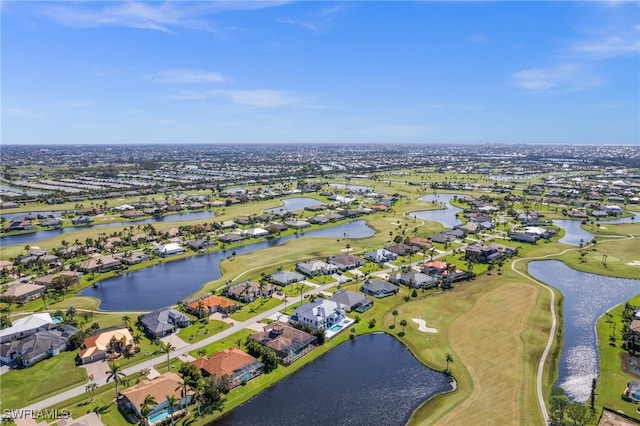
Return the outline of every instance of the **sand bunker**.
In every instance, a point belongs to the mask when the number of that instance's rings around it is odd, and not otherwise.
[[[428,327],[426,326],[426,322],[422,319],[416,318],[412,318],[412,321],[418,324],[419,328],[419,332],[420,331],[428,333],[437,333],[438,331],[437,329]]]
[[[633,266],[640,266],[640,260],[633,260],[635,261],[626,263],[626,265]]]

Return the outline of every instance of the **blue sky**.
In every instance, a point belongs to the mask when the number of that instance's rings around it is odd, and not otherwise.
[[[620,1],[586,2],[429,2],[257,2],[117,1],[31,2],[5,1],[1,3],[2,93],[2,144],[195,143],[513,143],[640,144],[640,3]]]

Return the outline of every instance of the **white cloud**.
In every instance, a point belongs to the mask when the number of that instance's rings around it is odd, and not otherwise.
[[[308,21],[297,20],[289,18],[285,18],[279,20],[280,23],[298,26],[306,30],[312,31],[316,31],[317,30],[317,26],[313,23]]]
[[[134,1],[121,2],[88,2],[68,4],[46,5],[39,9],[39,13],[65,26],[84,28],[90,28],[104,26],[120,26],[169,32],[179,28],[216,32],[217,30],[202,18],[208,15],[231,11],[259,9],[279,6],[288,2],[282,1],[259,1],[245,2],[241,1],[197,2],[169,1]]]
[[[597,86],[601,84],[601,79],[596,76],[590,74],[579,65],[575,64],[563,64],[555,67],[547,68],[532,68],[519,71],[513,74],[512,78],[515,84],[522,89],[532,92],[537,92],[539,93],[552,91],[557,92],[572,92],[586,90]]]
[[[5,115],[24,118],[34,118],[39,116],[39,114],[33,111],[25,109],[19,108],[2,108],[2,114]]]
[[[473,43],[479,43],[479,44],[483,43],[487,43],[491,40],[489,38],[483,35],[479,34],[471,34],[466,37],[466,41]]]
[[[252,90],[218,90],[196,91],[183,91],[176,95],[169,96],[171,99],[180,100],[203,100],[215,98],[225,98],[235,104],[257,108],[272,108],[288,106],[309,106],[306,101],[298,96],[281,91],[265,89],[256,89]]]
[[[229,81],[228,79],[219,73],[200,70],[172,69],[174,70],[165,70],[145,76],[147,79],[155,82],[164,83],[194,84],[199,83],[216,83]]]
[[[599,40],[579,43],[573,46],[573,50],[593,55],[597,57],[604,58],[636,54],[640,53],[640,40],[636,34],[636,37],[632,37],[626,38],[618,36],[612,36]]]

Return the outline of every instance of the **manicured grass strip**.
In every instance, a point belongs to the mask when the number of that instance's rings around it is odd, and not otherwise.
[[[184,341],[188,343],[195,343],[228,328],[230,324],[217,320],[209,320],[204,324],[199,321],[196,322],[190,326],[185,328],[179,329],[178,336]]]

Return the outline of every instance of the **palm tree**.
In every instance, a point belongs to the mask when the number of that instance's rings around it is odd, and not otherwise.
[[[160,343],[160,350],[166,354],[167,356],[167,368],[169,372],[170,370],[170,352],[176,348],[169,342],[165,343]]]
[[[206,382],[204,378],[198,379],[193,388],[194,393],[194,397],[197,402],[197,408],[198,416],[202,415],[201,414],[201,405],[203,401],[204,403],[206,392]]]
[[[126,315],[125,315],[121,317],[122,323],[125,328],[129,328],[131,323],[131,319],[130,316]]]
[[[188,404],[187,397],[188,392],[192,389],[192,388],[190,380],[185,380],[184,376],[183,380],[175,390],[177,391],[179,390],[183,401],[184,407],[186,410]]]
[[[143,424],[147,425],[148,423],[148,417],[153,408],[157,403],[155,399],[152,395],[147,395],[144,400],[140,405],[141,409],[140,412],[142,416],[143,420]]]
[[[394,326],[396,322],[396,318],[398,315],[398,311],[394,309],[392,312],[392,314],[394,318]]]
[[[451,354],[447,352],[445,356],[446,358],[446,369],[445,371],[448,375],[449,371],[449,364],[454,362],[453,358]]]
[[[168,405],[169,413],[170,411],[171,424],[172,426],[175,424],[174,421],[173,414],[175,409],[179,404],[179,402],[175,395],[166,395],[166,400]]]
[[[90,402],[92,402],[94,398],[96,388],[98,387],[98,384],[92,381],[85,386],[85,391],[90,394]]]
[[[115,384],[115,389],[116,399],[117,401],[119,395],[118,390],[118,384],[122,383],[122,379],[126,376],[122,370],[122,368],[118,362],[114,362],[109,365],[109,371],[105,372],[108,374],[106,382],[113,380]]]
[[[400,321],[400,325],[402,326],[402,331],[404,334],[404,329],[407,324],[407,321],[403,319],[403,320]]]

